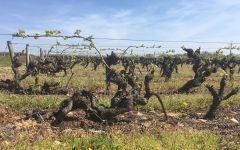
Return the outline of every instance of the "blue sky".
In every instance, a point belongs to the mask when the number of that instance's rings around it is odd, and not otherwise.
[[[240,30],[239,28],[240,24],[240,0],[164,0],[88,0],[21,0],[13,0],[3,1],[0,2],[0,33],[13,33],[21,28],[30,33],[39,32],[46,30],[55,29],[61,30],[66,34],[72,34],[77,29],[81,29],[84,35],[92,35],[95,37],[122,38],[143,39],[170,40],[182,40],[205,41],[216,41],[239,42]],[[142,44],[137,42],[132,43],[127,41],[96,41],[97,45],[115,46],[136,45]],[[185,43],[186,47],[187,46],[201,46],[209,48],[221,47],[223,45],[215,45]],[[12,37],[0,36],[1,49],[5,49],[6,40],[12,40]],[[184,44],[184,43],[175,43],[171,45],[171,43],[155,43],[159,45],[172,46],[179,46]],[[22,41],[29,42],[47,42],[46,40],[40,41],[13,39],[14,42]],[[143,44],[150,45],[155,44],[152,42]]]

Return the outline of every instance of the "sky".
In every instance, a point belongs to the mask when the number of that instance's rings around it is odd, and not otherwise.
[[[240,18],[240,0],[160,0],[72,0],[7,0],[9,1],[0,0],[0,33],[14,33],[19,29],[23,29],[28,33],[44,32],[46,30],[60,30],[65,34],[72,35],[76,29],[81,29],[84,36],[92,35],[94,37],[139,39],[144,40],[148,39],[178,41],[209,41],[234,42],[240,42]],[[143,44],[149,46],[154,44],[169,47],[180,47],[183,45],[194,48],[200,46],[210,51],[218,47],[222,47],[227,44],[195,43],[184,43],[180,42],[176,43],[158,42],[142,42],[95,40],[96,46],[122,47],[132,45],[139,45]],[[6,41],[10,40],[14,42],[39,43],[51,43],[54,41],[47,39],[41,39],[37,41],[32,39],[22,39],[5,36],[0,36],[0,46],[1,50],[6,50]],[[21,45],[17,45],[15,49],[22,49]]]

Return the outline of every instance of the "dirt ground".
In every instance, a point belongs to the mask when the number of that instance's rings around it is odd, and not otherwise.
[[[82,134],[91,133],[95,134],[102,133],[109,133],[113,132],[118,133],[129,133],[133,131],[137,131],[141,133],[148,132],[146,133],[155,134],[159,133],[163,131],[172,131],[183,130],[187,132],[193,132],[197,130],[210,130],[216,132],[220,137],[220,144],[221,148],[225,148],[226,143],[234,142],[236,144],[240,144],[240,123],[238,122],[240,119],[240,113],[236,113],[240,111],[240,105],[235,105],[231,104],[226,107],[219,109],[215,120],[207,120],[201,119],[206,111],[207,110],[198,110],[186,112],[168,112],[169,118],[167,121],[164,121],[162,112],[157,110],[155,111],[139,111],[135,110],[131,112],[120,115],[114,120],[107,122],[95,122],[84,118],[85,114],[82,110],[78,110],[68,114],[68,118],[59,125],[59,127],[53,127],[50,125],[50,121],[45,121],[39,122],[33,119],[21,119],[31,112],[31,110],[26,111],[22,111],[12,110],[9,108],[4,108],[0,109],[0,142],[6,140],[16,143],[26,138],[26,137],[31,141],[35,141],[43,139],[45,137],[52,137],[60,135],[63,133],[73,134]]]

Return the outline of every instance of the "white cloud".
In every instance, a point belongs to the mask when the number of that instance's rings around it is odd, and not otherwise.
[[[115,14],[114,13],[114,17],[119,18],[125,17],[130,15],[131,13],[132,15],[132,10],[121,10]]]
[[[239,6],[240,5],[240,1],[238,0],[215,0],[217,4],[218,3],[226,6],[237,6],[238,5]]]

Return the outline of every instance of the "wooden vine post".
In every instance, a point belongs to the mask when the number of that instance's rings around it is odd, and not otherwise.
[[[40,49],[40,59],[42,59],[43,61],[44,57],[44,53],[41,47]]]
[[[11,61],[12,65],[13,64],[14,58],[14,52],[11,41],[7,41],[7,45],[9,50],[9,54]]]
[[[230,56],[232,56],[233,43],[230,43]]]
[[[28,66],[29,62],[29,44],[26,44],[26,68]]]

